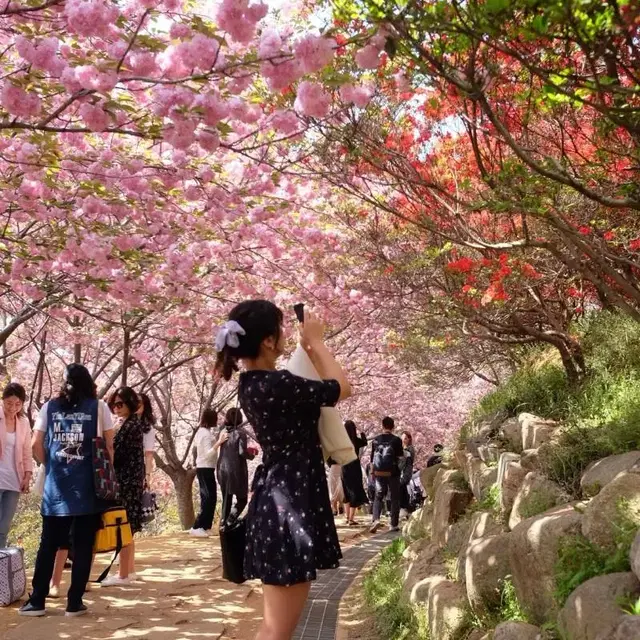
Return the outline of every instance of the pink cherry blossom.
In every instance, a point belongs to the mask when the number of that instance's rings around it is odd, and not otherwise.
[[[359,67],[363,69],[375,69],[379,66],[379,61],[380,50],[372,44],[368,44],[357,52],[355,58]]]
[[[109,116],[99,104],[94,105],[86,103],[81,106],[79,111],[80,115],[89,129],[98,132],[103,131],[109,126]]]
[[[272,61],[267,61],[262,64],[260,70],[262,75],[267,81],[269,88],[274,91],[281,91],[287,88],[305,74],[298,59],[290,59],[278,62]]]
[[[83,36],[106,36],[109,32],[109,28],[116,20],[119,14],[118,9],[116,5],[106,0],[67,0],[64,6],[64,13],[67,19],[69,30]]]
[[[326,92],[321,84],[308,81],[300,82],[295,103],[295,109],[299,112],[307,116],[319,118],[325,117],[329,111],[331,100],[331,96]]]
[[[288,135],[294,132],[302,130],[302,124],[295,112],[289,110],[287,111],[279,111],[275,113],[271,121],[272,126],[277,130]]]
[[[219,147],[220,143],[220,138],[218,132],[212,131],[200,130],[197,135],[197,139],[200,146],[206,151],[212,153],[216,151]]]
[[[6,80],[2,86],[2,90],[0,94],[0,103],[11,115],[22,116],[28,118],[38,115],[41,110],[41,101],[39,97],[33,93],[30,93]]]
[[[294,47],[294,52],[297,58],[300,62],[304,73],[311,73],[319,71],[328,65],[332,60],[335,54],[335,40],[325,37],[308,34],[296,43]]]
[[[271,58],[279,54],[282,50],[283,42],[278,30],[274,28],[267,28],[262,32],[258,50],[258,54],[261,59]]]
[[[369,85],[356,85],[348,84],[342,86],[340,90],[340,96],[344,102],[351,103],[360,108],[364,108],[370,102],[375,90],[373,86]]]

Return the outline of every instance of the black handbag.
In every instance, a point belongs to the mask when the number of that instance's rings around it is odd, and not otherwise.
[[[246,534],[247,526],[245,516],[224,524],[219,531],[222,558],[223,576],[224,579],[236,584],[241,584],[246,581],[244,570],[244,556],[246,544]]]

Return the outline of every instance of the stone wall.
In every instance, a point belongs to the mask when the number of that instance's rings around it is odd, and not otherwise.
[[[586,470],[582,479],[583,500],[577,501],[544,475],[540,462],[540,453],[554,448],[562,426],[526,413],[501,423],[489,422],[478,426],[463,447],[453,453],[444,464],[423,470],[421,480],[429,497],[424,507],[412,515],[402,532],[410,543],[405,552],[405,596],[413,603],[422,603],[428,611],[431,640],[528,640],[552,638],[567,640],[640,640],[640,616],[628,615],[622,606],[640,596],[640,534],[630,552],[630,571],[600,575],[579,584],[561,608],[558,601],[556,579],[559,549],[565,540],[579,537],[607,553],[615,553],[616,512],[623,503],[626,516],[640,524],[640,452],[627,453],[597,461]],[[496,620],[507,587],[513,591],[528,621]],[[478,621],[497,622],[492,628],[478,629]]]

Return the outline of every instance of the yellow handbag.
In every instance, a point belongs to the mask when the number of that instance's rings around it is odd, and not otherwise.
[[[110,564],[100,576],[96,582],[102,582],[107,576],[112,566],[123,547],[128,546],[133,540],[133,536],[125,508],[120,507],[112,507],[101,514],[101,524],[96,534],[94,545],[94,553],[108,553],[114,551],[116,552]]]

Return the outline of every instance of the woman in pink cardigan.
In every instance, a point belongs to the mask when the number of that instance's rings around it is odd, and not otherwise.
[[[29,422],[23,411],[24,404],[26,397],[25,389],[18,383],[10,383],[5,388],[2,395],[3,401],[3,409],[0,415],[0,548],[6,547],[7,537],[17,507],[20,494],[29,492],[32,473],[31,433]]]

